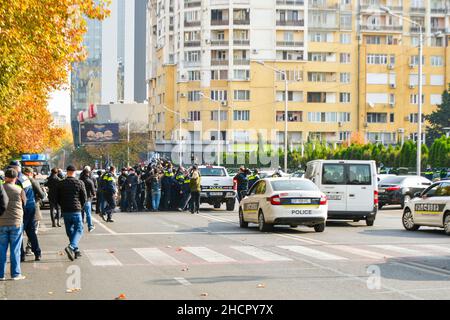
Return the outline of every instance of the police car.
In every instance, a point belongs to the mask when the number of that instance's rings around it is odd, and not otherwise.
[[[402,219],[404,228],[409,231],[416,231],[422,226],[439,227],[444,229],[446,234],[450,236],[450,181],[442,181],[435,183],[421,193],[417,193],[414,198],[406,203]]]
[[[316,232],[324,232],[328,209],[327,198],[314,183],[309,180],[300,178],[264,178],[255,183],[249,191],[246,197],[242,199],[239,205],[239,219],[241,228],[247,228],[249,223],[257,223],[260,231],[271,231],[274,225],[289,225],[294,228],[300,225],[305,225],[314,228]]]

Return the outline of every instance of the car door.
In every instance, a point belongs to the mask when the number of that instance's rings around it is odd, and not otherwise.
[[[328,197],[330,211],[347,211],[347,189],[345,169],[345,163],[323,163],[319,184],[321,191]],[[317,184],[317,181],[312,181]]]
[[[249,191],[247,195],[243,200],[242,198],[242,208],[244,216],[245,221],[250,221],[254,222],[257,215],[258,208],[259,204],[258,199],[256,193],[258,187],[263,181],[264,180],[259,180],[261,181],[256,182]]]
[[[450,182],[442,182],[438,187],[435,194],[434,199],[435,209],[439,212],[429,218],[432,218],[431,224],[434,226],[442,227],[443,225],[444,213],[446,208],[446,204],[450,201]]]
[[[374,188],[373,186],[371,165],[369,163],[365,164],[347,164],[348,171],[347,200],[347,211],[365,212],[369,212],[373,211],[374,205]]]
[[[442,200],[442,197],[439,197],[439,194],[441,183],[437,183],[425,190],[420,199],[414,203],[414,219],[417,224],[428,225],[441,226],[442,223],[439,223],[439,218],[445,206],[445,202],[441,204]]]

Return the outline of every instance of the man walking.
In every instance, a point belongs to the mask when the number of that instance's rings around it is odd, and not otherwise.
[[[15,184],[19,174],[13,169],[11,168],[6,170],[5,175],[5,183],[3,187],[5,192],[1,194],[3,204],[5,205],[4,212],[0,211],[0,281],[5,281],[6,266],[7,260],[7,255],[8,245],[10,250],[11,272],[11,276],[13,280],[22,280],[26,278],[21,273],[20,260],[22,239],[23,237],[23,217],[24,213],[23,208],[27,200],[24,190]]]
[[[104,174],[102,179],[103,187],[103,196],[106,203],[105,212],[102,212],[102,217],[104,221],[109,222],[115,222],[112,218],[113,213],[116,206],[115,202],[115,198],[117,193],[117,189],[115,181],[115,167],[111,166],[109,171]]]
[[[91,177],[91,168],[87,165],[83,170],[80,176],[80,179],[84,184],[86,190],[87,198],[82,211],[83,213],[82,217],[84,223],[84,216],[86,217],[86,221],[88,226],[88,232],[92,232],[95,228],[92,221],[92,201],[95,195],[96,190],[95,189],[95,185]]]
[[[81,212],[87,199],[87,196],[84,183],[75,178],[75,167],[70,164],[67,168],[67,177],[58,184],[57,193],[57,199],[61,209],[64,221],[67,236],[68,236],[70,244],[64,249],[68,257],[71,261],[82,256],[81,255],[78,245],[83,233],[83,225]]]
[[[60,220],[61,215],[60,210],[60,208],[57,202],[56,195],[56,189],[58,184],[61,180],[58,176],[58,169],[54,167],[51,171],[51,175],[48,178],[45,184],[45,185],[48,189],[48,196],[50,208],[50,215],[52,223],[52,228],[57,227],[55,226],[61,227]]]

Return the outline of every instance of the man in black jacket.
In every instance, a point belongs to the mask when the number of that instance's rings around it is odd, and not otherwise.
[[[61,227],[60,220],[61,215],[60,208],[57,202],[56,195],[56,189],[58,184],[61,180],[58,176],[58,168],[54,168],[51,170],[51,174],[48,178],[45,184],[45,185],[48,189],[48,196],[50,208],[50,214],[52,223],[52,227],[57,227],[55,226]]]
[[[138,211],[138,207],[136,199],[137,197],[137,192],[139,181],[138,177],[135,172],[136,171],[132,168],[131,168],[128,175],[126,179],[126,186],[128,205],[128,212],[136,212]]]
[[[60,205],[65,225],[66,233],[71,243],[64,249],[71,261],[82,256],[79,250],[78,245],[83,233],[83,225],[81,212],[87,199],[86,189],[85,188],[84,183],[75,178],[75,167],[70,164],[67,168],[67,177],[58,184],[56,197],[59,205]]]
[[[87,195],[87,198],[82,211],[82,217],[84,222],[84,216],[86,217],[86,221],[88,226],[88,232],[92,232],[95,228],[92,222],[92,201],[96,193],[95,185],[91,177],[91,168],[87,165],[83,170],[80,176],[80,180],[84,183]]]

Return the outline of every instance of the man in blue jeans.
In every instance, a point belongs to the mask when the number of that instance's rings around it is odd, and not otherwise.
[[[69,244],[65,249],[66,254],[71,261],[72,261],[82,256],[78,246],[80,240],[83,234],[83,224],[81,212],[87,199],[86,189],[85,188],[84,183],[77,179],[76,180],[75,174],[76,168],[70,164],[67,168],[67,177],[58,183],[57,194],[58,204],[60,205],[65,225],[66,233],[69,239]]]
[[[7,258],[7,253],[8,245],[10,248],[11,272],[12,280],[21,280],[26,278],[21,273],[20,263],[21,249],[23,234],[23,217],[24,213],[23,208],[27,200],[26,195],[23,189],[15,184],[19,174],[15,170],[11,168],[5,171],[5,182],[4,189],[6,194],[1,194],[2,200],[2,204],[7,207],[0,209],[0,281],[6,281],[5,277]]]

